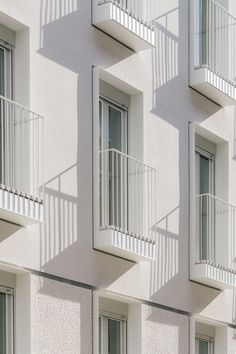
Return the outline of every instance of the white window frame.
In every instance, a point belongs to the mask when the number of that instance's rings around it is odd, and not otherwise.
[[[208,354],[214,354],[214,338],[212,337],[207,336],[199,334],[196,334],[195,339],[195,349],[196,347],[196,342],[203,341],[208,343]],[[199,352],[195,352],[195,354],[199,354]]]
[[[5,300],[6,321],[5,325],[6,327],[6,354],[14,354],[15,350],[14,349],[14,289],[5,287],[4,286],[0,286],[0,293],[1,293],[6,295]]]
[[[10,99],[13,99],[13,46],[5,42],[0,39],[0,47],[4,52],[4,96]]]
[[[119,354],[127,354],[127,317],[123,315],[112,313],[105,311],[100,311],[99,320],[101,320],[101,329],[99,337],[99,348],[101,345],[101,354],[108,354],[108,321],[109,319],[117,321],[120,323],[120,343],[121,353]]]
[[[111,107],[115,109],[121,113],[121,132],[122,134],[121,139],[122,137],[121,144],[122,147],[121,152],[128,154],[128,108],[123,106],[122,105],[118,103],[113,103],[115,102],[111,99],[107,98],[100,94],[99,101],[101,103],[102,117],[101,116],[102,124],[102,130],[100,133],[100,121],[99,124],[99,138],[101,132],[101,151],[109,149],[109,147],[107,144],[109,140],[109,137],[107,136],[109,120],[109,107]]]

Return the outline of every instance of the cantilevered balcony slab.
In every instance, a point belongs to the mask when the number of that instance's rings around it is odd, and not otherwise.
[[[127,46],[137,52],[145,50],[151,48],[155,45],[155,34],[154,29],[147,15],[147,11],[145,11],[145,19],[141,17],[136,13],[135,9],[130,10],[130,8],[125,5],[120,4],[118,1],[110,0],[93,0],[93,25],[119,41]]]
[[[203,262],[201,263],[195,263],[191,271],[191,279],[195,281],[215,288],[223,290],[229,288],[235,287],[236,285],[236,271],[232,270],[233,269],[223,267],[210,262]]]
[[[44,222],[43,207],[43,200],[35,199],[29,196],[18,193],[10,189],[0,186],[0,219],[23,226],[25,226]]]
[[[127,259],[137,262],[151,260],[155,258],[155,244],[153,241],[122,232],[114,229],[108,229],[106,230],[99,230],[98,234],[95,241],[95,246],[96,248],[108,253]]]
[[[226,106],[235,104],[236,98],[236,83],[227,79],[227,78],[222,75],[218,73],[215,73],[210,69],[206,67],[202,67],[200,68],[196,68],[192,71],[190,79],[190,86],[200,93],[209,98],[213,101],[222,106]]]

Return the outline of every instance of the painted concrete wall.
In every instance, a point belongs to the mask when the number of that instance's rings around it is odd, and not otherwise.
[[[180,315],[163,310],[157,309],[143,304],[142,309],[142,354],[156,353],[159,354],[185,354],[189,353],[189,320],[187,316]]]
[[[36,276],[32,275],[31,278],[31,354],[45,353],[56,354],[60,353],[71,354],[92,354],[92,302],[91,291],[81,288]]]
[[[229,142],[229,153],[228,198],[231,203],[236,204],[236,190],[235,134],[234,127],[235,113],[232,107],[223,109],[191,89],[188,84],[188,0],[159,1],[159,11],[156,26],[156,48],[140,53],[134,53],[91,26],[91,3],[87,0],[57,2],[52,0],[11,0],[0,0],[0,22],[17,31],[18,43],[24,42],[17,52],[23,63],[24,54],[28,51],[27,64],[22,75],[21,68],[16,65],[16,81],[15,98],[45,116],[45,199],[46,221],[45,225],[19,229],[1,222],[2,236],[0,246],[0,261],[34,269],[90,284],[119,293],[153,301],[232,323],[235,313],[233,291],[221,293],[213,289],[189,282],[189,259],[188,168],[188,121],[196,122]],[[143,109],[144,113],[143,130],[143,159],[158,169],[157,259],[152,262],[137,264],[92,250],[93,229],[92,178],[92,65],[101,67],[125,82],[143,92]],[[35,300],[41,302],[43,295]],[[33,349],[38,350],[39,342]],[[40,287],[37,280],[35,287]]]

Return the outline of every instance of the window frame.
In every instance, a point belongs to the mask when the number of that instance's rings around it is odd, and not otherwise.
[[[101,330],[99,330],[99,350],[100,350],[101,347],[101,352],[99,351],[99,354],[108,354],[108,320],[114,320],[118,322],[120,322],[120,344],[121,352],[118,354],[127,354],[127,317],[124,315],[122,315],[105,311],[100,311],[99,316],[99,322],[101,319]]]
[[[214,338],[212,337],[207,336],[200,334],[196,334],[195,339],[195,349],[196,347],[196,342],[198,341],[202,341],[203,343],[203,341],[208,343],[208,354],[214,354]],[[199,353],[194,353],[197,354],[201,354]]]
[[[99,113],[99,140],[101,137],[101,147],[99,142],[99,150],[101,151],[110,149],[109,146],[104,146],[104,138],[106,139],[106,143],[109,143],[109,136],[107,136],[107,132],[109,131],[109,107],[111,107],[115,109],[121,113],[121,135],[122,133],[121,140],[122,138],[121,143],[122,148],[121,152],[128,154],[128,126],[129,128],[128,119],[128,108],[103,95],[99,95],[99,106],[101,102],[101,112],[102,116],[100,118],[100,112]],[[100,125],[100,119],[103,121],[101,126]],[[101,127],[102,126],[103,127],[102,131],[100,131]]]
[[[2,286],[0,286],[0,293],[6,295],[5,298],[5,310],[6,320],[5,324],[6,344],[6,354],[14,354],[15,352],[15,305],[14,290],[15,289]]]
[[[9,99],[13,99],[13,79],[14,75],[13,70],[14,50],[13,46],[0,39],[0,48],[3,49],[4,53],[4,92],[3,96]]]

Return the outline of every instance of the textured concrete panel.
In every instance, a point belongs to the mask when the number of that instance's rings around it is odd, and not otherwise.
[[[31,278],[31,330],[31,342],[32,354],[90,354],[92,351],[92,305],[92,293],[88,290],[52,280],[47,279],[33,275]]]
[[[189,336],[188,331],[188,317],[180,315],[148,306],[144,305],[142,311],[142,332],[143,336],[142,341],[142,354],[148,354],[152,353],[159,354],[189,354],[189,347],[188,340]]]

